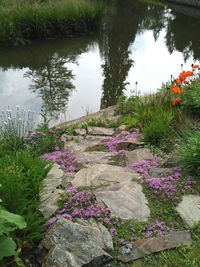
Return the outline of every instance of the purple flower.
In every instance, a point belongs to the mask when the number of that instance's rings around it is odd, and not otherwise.
[[[76,194],[77,193],[77,189],[75,187],[71,187],[67,189],[67,192],[70,193]]]
[[[110,232],[111,236],[115,236],[117,233],[115,228],[113,226],[110,230]]]
[[[72,155],[66,151],[62,151],[56,150],[56,151],[42,155],[45,160],[53,161],[51,162],[56,163],[61,166],[61,169],[66,172],[75,172],[76,170],[75,163],[76,165],[76,158]]]

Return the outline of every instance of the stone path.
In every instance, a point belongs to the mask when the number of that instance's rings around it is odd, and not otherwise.
[[[84,129],[76,129],[74,133],[78,139],[69,141],[65,135],[61,137],[65,142],[64,148],[76,157],[77,164],[81,166],[79,171],[75,173],[64,173],[57,164],[54,164],[44,181],[43,188],[40,195],[41,199],[41,211],[47,219],[54,214],[57,209],[57,202],[62,192],[71,186],[78,188],[88,187],[92,189],[97,199],[102,206],[108,207],[112,215],[121,219],[131,219],[139,222],[143,222],[147,221],[150,215],[150,211],[147,199],[142,189],[141,178],[138,173],[128,168],[130,164],[143,160],[150,160],[154,158],[149,149],[143,147],[145,144],[136,138],[126,138],[120,142],[116,136],[120,132],[126,136],[127,132],[122,132],[126,127],[121,127],[115,131],[111,129],[99,127],[89,127],[87,131]],[[110,254],[113,249],[112,237],[108,231],[102,224],[91,221],[86,222],[82,220],[76,223],[63,219],[59,219],[53,227],[48,232],[43,242],[43,246],[49,251],[42,267],[56,267],[103,266],[112,258]],[[130,250],[129,255],[122,256],[118,259],[125,262],[139,258],[146,253],[155,252],[174,247],[180,243],[191,242],[191,238],[188,232],[177,233],[168,235],[168,237],[161,237],[137,241],[133,244],[134,250]],[[182,202],[177,206],[177,210],[189,226],[193,227],[196,222],[200,221],[200,197],[194,196],[184,196]],[[107,139],[108,141],[115,137],[114,149],[112,149],[104,143],[104,151],[92,151],[102,147],[102,141]],[[171,169],[163,168],[156,168],[151,170],[150,176],[162,173],[169,173]],[[113,166],[113,160],[119,166]]]

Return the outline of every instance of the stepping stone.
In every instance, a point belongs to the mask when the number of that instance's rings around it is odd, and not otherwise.
[[[42,266],[45,267],[53,267],[57,266],[64,267],[71,267],[94,266],[103,266],[112,259],[110,254],[113,250],[113,243],[112,238],[108,230],[102,224],[90,221],[86,221],[80,220],[79,222],[75,223],[65,219],[59,219],[49,230],[46,235],[42,242],[43,247],[47,250],[47,254],[44,262]]]
[[[127,138],[127,139],[123,141],[116,145],[116,149],[117,151],[122,150],[135,150],[137,148],[142,147],[144,146],[144,142],[142,142],[135,138]]]
[[[182,218],[187,224],[190,228],[192,228],[200,222],[200,196],[196,195],[186,195],[184,196],[183,196],[182,200],[178,205],[176,208],[177,211]]]
[[[113,128],[96,127],[95,127],[88,127],[88,134],[93,135],[98,135],[109,136],[113,136],[115,132]]]
[[[147,221],[150,214],[150,210],[148,206],[148,202],[142,190],[142,186],[134,182],[129,181],[124,183],[114,184],[104,189],[101,188],[96,190],[95,194],[98,201],[103,203],[110,209],[112,215],[118,218],[125,219],[130,219],[135,220],[139,222],[143,222]]]
[[[129,244],[128,250],[123,248],[123,252],[127,250],[128,254],[120,255],[117,259],[125,263],[128,262],[141,258],[142,258],[152,253],[159,252],[164,250],[178,247],[184,245],[188,245],[192,243],[191,234],[187,231],[182,231],[178,232],[174,232],[164,236],[160,236],[156,237],[148,238],[136,241]]]
[[[74,180],[72,182],[73,186],[77,187],[90,186],[95,186],[108,185],[117,184],[134,180],[135,181],[139,180],[139,175],[134,171],[130,170],[127,168],[105,164],[96,164],[90,167],[86,168],[85,168],[76,173]]]
[[[75,152],[74,155],[76,158],[77,162],[84,166],[91,166],[91,165],[100,163],[101,164],[109,164],[116,155],[118,155],[117,152],[106,152],[98,151],[86,152],[82,152],[78,151],[80,152]]]
[[[75,135],[84,136],[88,133],[87,132],[86,129],[80,129],[82,128],[78,129],[80,128],[76,129],[75,128],[74,133]]]
[[[150,149],[146,148],[139,148],[137,149],[136,149],[132,151],[126,151],[125,153],[127,164],[131,164],[139,161],[146,160],[150,160],[154,158],[154,157],[151,152]]]
[[[78,141],[73,140],[71,141],[65,141],[65,147],[64,145],[65,150],[66,150],[73,154],[73,153],[81,151],[85,151],[88,148],[95,146],[102,143],[101,142],[101,141],[109,138],[106,136],[95,136],[87,135],[89,136],[85,136],[84,139],[81,135]]]

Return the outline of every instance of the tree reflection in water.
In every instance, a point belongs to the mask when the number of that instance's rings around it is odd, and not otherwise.
[[[31,79],[32,83],[29,89],[36,93],[43,100],[42,109],[44,112],[50,115],[50,117],[55,119],[58,118],[59,114],[65,111],[69,96],[71,92],[75,87],[72,83],[74,77],[71,70],[68,69],[65,65],[67,62],[66,58],[62,57],[56,53],[47,61],[45,66],[43,66],[36,70],[29,70],[24,76]]]

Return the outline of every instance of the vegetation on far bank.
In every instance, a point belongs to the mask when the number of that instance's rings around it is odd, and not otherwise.
[[[15,45],[22,45],[28,43],[32,40],[39,39],[44,39],[69,36],[77,34],[81,34],[96,31],[99,26],[103,18],[105,10],[105,7],[101,1],[97,0],[93,1],[89,0],[26,0],[9,0],[11,1],[1,0],[0,3],[0,45],[4,46]]]

